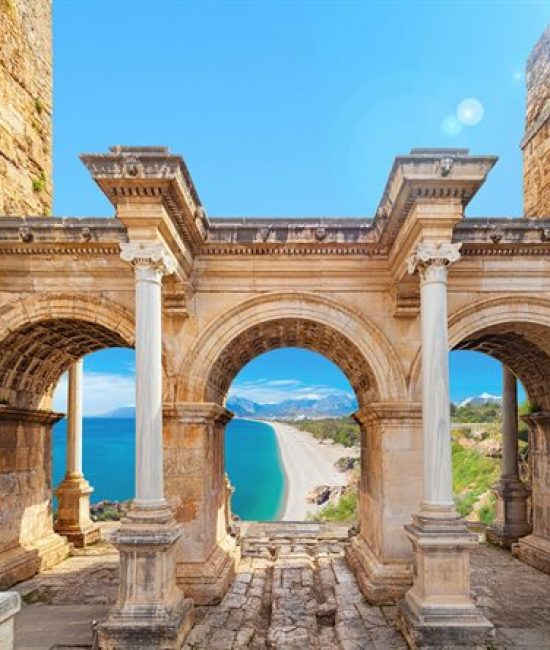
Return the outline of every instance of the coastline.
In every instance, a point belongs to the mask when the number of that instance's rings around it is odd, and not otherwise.
[[[307,502],[307,496],[312,490],[320,485],[339,486],[345,486],[348,482],[348,474],[337,470],[333,465],[342,456],[358,456],[358,450],[337,444],[331,444],[317,440],[309,433],[298,429],[289,424],[273,421],[265,421],[261,421],[271,426],[275,431],[285,477],[285,490],[281,509],[278,520],[283,521],[304,521],[308,513],[314,513],[323,507]]]

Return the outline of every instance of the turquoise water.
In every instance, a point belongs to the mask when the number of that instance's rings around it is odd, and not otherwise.
[[[243,519],[254,520],[272,520],[277,519],[284,503],[285,477],[276,436],[273,428],[268,424],[247,420],[238,419],[232,421],[226,426],[225,445],[226,470],[235,489],[232,499],[232,511]]]
[[[276,519],[283,505],[285,485],[285,479],[275,432],[271,426],[255,421],[235,419],[226,426],[225,448],[227,473],[236,489],[232,499],[232,510],[243,519],[256,520],[269,520]],[[134,489],[135,422],[131,419],[84,418],[83,451],[83,469],[85,477],[94,488],[92,503],[103,499],[124,500],[133,497]],[[66,419],[54,426],[53,437],[53,485],[57,486],[63,478],[65,471],[66,437]]]

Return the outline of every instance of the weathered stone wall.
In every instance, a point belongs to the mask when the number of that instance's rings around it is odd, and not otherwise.
[[[51,0],[0,0],[0,110],[0,215],[49,215],[52,199],[52,67],[51,38]]]
[[[545,217],[550,216],[550,25],[534,48],[527,62],[527,95],[526,132],[522,144],[524,159],[524,212],[527,217]]]

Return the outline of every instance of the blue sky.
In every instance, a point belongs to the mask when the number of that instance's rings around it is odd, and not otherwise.
[[[528,53],[550,20],[550,2],[497,1],[291,1],[79,0],[54,1],[54,149],[55,215],[110,216],[113,212],[77,158],[80,152],[103,152],[112,144],[164,144],[185,157],[208,213],[214,216],[371,216],[377,206],[394,156],[420,146],[462,146],[479,153],[500,155],[500,161],[468,211],[469,216],[516,216],[521,214],[521,159],[519,144],[523,131],[525,94],[524,66]],[[281,366],[277,353],[256,362],[246,372],[244,382],[297,380],[296,390],[327,386],[342,391],[341,383],[325,366],[309,377],[299,375],[305,359],[298,354]],[[111,394],[126,400],[131,372],[124,361],[129,352],[102,352],[88,362],[88,392],[97,396],[90,412],[107,399],[100,390],[113,376]],[[454,398],[499,389],[499,370],[465,353],[451,365]]]

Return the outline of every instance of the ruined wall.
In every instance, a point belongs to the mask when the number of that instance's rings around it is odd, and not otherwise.
[[[44,215],[50,212],[52,193],[52,165],[51,161],[52,123],[51,0],[0,0],[0,215]]]
[[[526,70],[527,92],[526,132],[522,144],[524,163],[524,215],[528,217],[550,217],[550,25],[535,46],[528,60]]]

